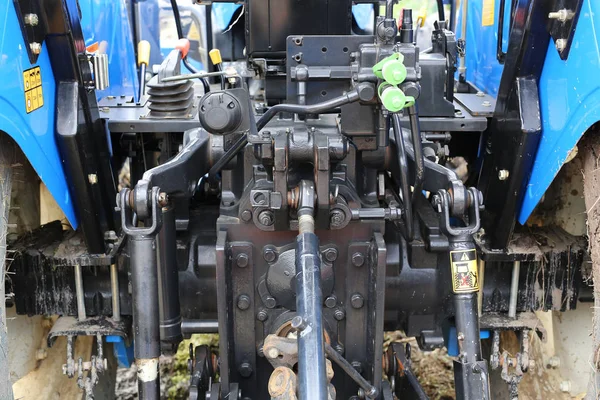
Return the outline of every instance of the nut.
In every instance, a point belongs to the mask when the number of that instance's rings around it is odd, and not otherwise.
[[[344,319],[345,317],[345,313],[343,310],[339,309],[337,309],[334,313],[334,318],[338,321],[340,321]]]
[[[502,181],[506,180],[509,178],[510,172],[507,170],[503,169],[498,172],[498,179]]]
[[[359,252],[355,252],[352,257],[352,261],[353,265],[357,267],[362,267],[360,266],[364,265],[365,259],[363,254]]]
[[[247,254],[243,253],[241,253],[237,256],[236,260],[237,266],[241,268],[243,268],[247,267],[249,263],[249,259]]]
[[[257,314],[257,319],[262,322],[266,321],[268,318],[268,314],[266,310],[261,308]]]
[[[259,223],[265,226],[269,226],[273,225],[274,221],[274,215],[272,211],[268,210],[263,210],[259,215],[258,219]]]
[[[39,19],[37,14],[32,13],[28,13],[23,16],[23,20],[26,25],[33,26],[37,26],[39,22]]]
[[[277,254],[275,250],[272,248],[265,248],[263,252],[263,256],[266,262],[270,263],[274,262],[277,258]]]
[[[41,53],[42,45],[38,42],[34,42],[30,43],[30,48],[33,54],[38,55]]]
[[[327,261],[332,262],[336,260],[338,255],[338,253],[336,249],[334,248],[330,248],[326,250],[324,254]]]
[[[241,219],[245,222],[249,222],[252,218],[252,212],[249,210],[243,210],[241,214]]]

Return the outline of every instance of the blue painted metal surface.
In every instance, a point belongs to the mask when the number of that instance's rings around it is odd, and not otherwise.
[[[452,357],[455,357],[459,355],[459,350],[457,333],[455,325],[449,328],[445,339],[448,355]],[[480,332],[480,339],[488,339],[492,336],[490,330],[482,329]]]
[[[118,362],[119,367],[126,368],[130,368],[134,359],[134,348],[132,344],[127,344],[122,337],[114,335],[106,336],[106,343],[113,343],[113,353]]]
[[[584,0],[568,59],[564,61],[560,59],[553,42],[550,43],[539,85],[543,135],[538,150],[519,217],[519,223],[524,224],[562,166],[568,155],[588,128],[600,119],[600,31],[600,3],[596,0]]]
[[[469,1],[467,12],[466,59],[467,80],[483,91],[493,96],[497,95],[503,69],[503,65],[498,62],[496,56],[498,33],[498,17],[500,9],[500,0],[494,0],[494,24],[489,26],[483,26],[483,1]],[[510,0],[507,0],[505,6],[503,40],[503,49],[507,50],[510,21]],[[456,31],[457,38],[461,38],[462,12],[463,0],[457,11],[458,19]]]
[[[71,225],[76,229],[78,222],[67,184],[54,134],[55,126],[55,83],[45,43],[35,66],[30,63],[14,6],[13,1],[1,1],[0,6],[0,27],[2,34],[0,38],[0,74],[2,81],[0,88],[0,130],[11,136],[20,147],[65,214]],[[26,113],[23,75],[23,71],[39,65],[41,72],[44,106],[28,114]]]
[[[133,41],[126,0],[78,0],[81,11],[81,24],[86,46],[96,43],[106,42],[107,46],[106,52],[109,60],[109,72],[110,86],[104,91],[95,91],[98,99],[110,95],[115,96],[124,95],[137,97],[139,92],[139,86]]]

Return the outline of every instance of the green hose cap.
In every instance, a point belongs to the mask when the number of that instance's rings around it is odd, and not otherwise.
[[[402,90],[395,86],[387,85],[385,83],[379,86],[379,96],[383,105],[388,111],[393,112],[398,112],[404,108],[414,105],[415,101],[412,96],[406,96]]]
[[[390,56],[385,58],[376,64],[373,68],[374,74],[379,78],[392,85],[397,85],[401,83],[406,79],[407,71],[403,62],[404,58],[402,54],[398,53],[395,53]]]

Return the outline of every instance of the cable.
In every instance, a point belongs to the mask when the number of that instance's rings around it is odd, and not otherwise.
[[[182,28],[181,23],[181,18],[178,6],[176,0],[169,0],[173,11],[177,33],[179,39],[185,39]],[[185,67],[192,73],[199,73],[187,60],[187,58],[183,57],[182,61]],[[203,86],[205,94],[206,93],[210,92],[210,86],[205,78],[199,78]]]
[[[408,108],[409,120],[414,152],[415,164],[415,180],[411,203],[414,205],[418,196],[422,190],[424,178],[424,160],[421,135],[417,106],[416,104]]]
[[[438,16],[439,21],[445,21],[445,16],[444,9],[443,0],[437,0]]]

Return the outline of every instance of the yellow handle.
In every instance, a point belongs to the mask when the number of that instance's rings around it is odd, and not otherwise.
[[[151,47],[149,42],[145,40],[143,40],[138,43],[138,66],[142,64],[144,64],[149,65],[150,51]]]
[[[209,51],[209,55],[212,62],[215,65],[221,64],[222,62],[221,54],[219,49],[213,49]]]

